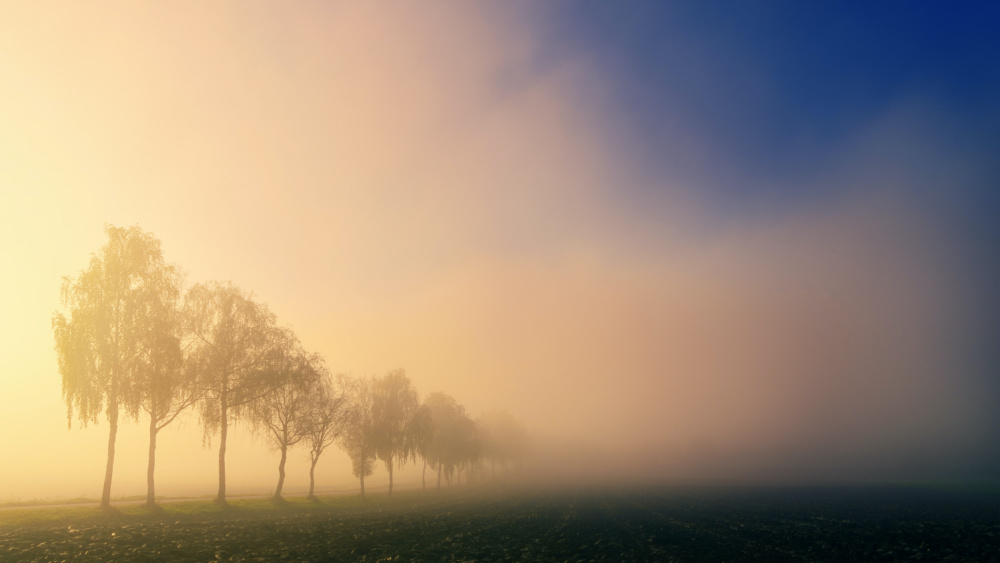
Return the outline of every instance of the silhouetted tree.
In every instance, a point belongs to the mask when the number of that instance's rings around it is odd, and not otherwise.
[[[353,474],[360,479],[361,497],[365,497],[364,479],[374,471],[376,458],[375,437],[375,414],[373,385],[371,379],[366,377],[346,379],[350,395],[350,406],[344,431],[341,440],[343,448],[351,458]]]
[[[426,403],[420,405],[414,413],[411,419],[409,431],[415,454],[421,457],[423,461],[422,476],[422,488],[426,490],[426,481],[425,476],[429,458],[428,457],[433,438],[432,415],[430,409]],[[436,467],[432,462],[432,470]]]
[[[69,318],[56,311],[52,319],[59,370],[62,377],[62,392],[71,426],[74,410],[82,423],[96,422],[99,414],[104,411],[109,421],[108,451],[101,506],[109,508],[115,449],[120,411],[124,407],[127,416],[137,416],[139,407],[138,380],[156,364],[159,347],[157,323],[169,322],[161,317],[179,290],[174,267],[164,262],[159,240],[137,227],[123,228],[106,226],[108,242],[92,256],[89,265],[75,278],[65,277],[62,289],[62,303],[68,310]]]
[[[278,470],[279,476],[274,495],[275,501],[280,500],[284,481],[288,447],[294,446],[309,435],[312,423],[310,408],[310,403],[322,384],[322,358],[315,354],[307,354],[291,331],[284,331],[276,350],[266,362],[266,369],[279,384],[274,390],[249,404],[248,412],[255,429],[259,434],[263,434],[269,445],[281,452]]]
[[[526,431],[522,424],[505,411],[492,411],[486,413],[477,420],[477,425],[482,451],[482,457],[489,461],[491,465],[491,474],[495,474],[495,466],[498,462],[502,468],[506,468],[507,464],[520,462],[525,456],[529,446],[529,439]]]
[[[146,337],[149,343],[148,354],[148,369],[140,371],[137,389],[141,408],[149,416],[149,447],[147,471],[147,506],[155,507],[155,490],[154,479],[156,443],[158,432],[177,418],[179,414],[196,403],[202,396],[195,370],[185,369],[181,347],[182,325],[178,306],[179,282],[176,291],[160,304],[165,308],[156,315],[156,321],[147,327],[151,331]]]
[[[463,406],[456,403],[455,399],[443,393],[437,392],[429,395],[424,403],[431,413],[432,437],[427,452],[427,460],[438,469],[438,488],[440,488],[442,475],[451,483],[456,470],[463,466],[474,455],[478,455],[478,446],[476,442],[475,424],[468,416]]]
[[[315,481],[314,472],[320,456],[326,448],[337,440],[343,432],[350,412],[349,407],[349,397],[345,380],[343,376],[338,377],[338,386],[336,390],[328,374],[323,370],[321,381],[312,395],[308,407],[310,423],[307,438],[310,449],[310,475],[309,498],[314,499]]]
[[[399,464],[401,468],[413,452],[413,437],[410,431],[411,420],[419,405],[418,394],[402,368],[373,379],[375,432],[374,439],[376,454],[384,463],[389,473],[389,496],[392,495],[394,465]]]
[[[219,484],[216,502],[225,504],[226,485],[225,458],[229,424],[245,416],[252,404],[276,388],[280,382],[277,371],[268,368],[281,354],[280,343],[284,340],[283,331],[276,326],[276,317],[265,305],[255,302],[251,296],[230,284],[209,283],[194,285],[188,292],[185,302],[185,322],[194,342],[189,358],[193,369],[197,370],[206,397],[201,403],[201,415],[206,436],[219,432]]]

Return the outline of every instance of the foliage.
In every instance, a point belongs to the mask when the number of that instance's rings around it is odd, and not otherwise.
[[[450,482],[455,471],[475,462],[479,456],[479,444],[475,425],[462,406],[456,403],[455,399],[443,393],[437,392],[429,395],[424,404],[430,412],[431,418],[432,437],[427,448],[427,460],[441,471]]]
[[[399,369],[374,379],[372,385],[374,418],[375,422],[373,440],[377,457],[383,461],[390,476],[389,491],[391,495],[393,484],[392,479],[394,462],[402,466],[412,454],[414,449],[413,436],[410,431],[412,418],[419,405],[418,395],[404,370]]]
[[[69,318],[58,312],[53,315],[55,346],[69,425],[75,410],[82,424],[96,421],[100,412],[105,411],[109,422],[109,443],[102,506],[109,506],[119,411],[123,409],[127,417],[136,418],[141,407],[155,408],[171,401],[173,389],[168,383],[180,362],[173,315],[180,290],[179,278],[175,267],[165,263],[159,240],[135,226],[126,229],[107,226],[108,243],[92,256],[88,266],[77,278],[65,277],[62,292],[63,305],[69,309]]]
[[[206,434],[212,434],[221,430],[223,424],[248,413],[251,404],[273,390],[280,382],[273,367],[281,358],[281,345],[286,337],[284,331],[277,326],[276,316],[263,304],[254,301],[253,296],[228,283],[209,282],[195,285],[188,291],[185,303],[185,321],[191,340],[190,360],[192,368],[198,372],[206,398],[201,404],[201,414]]]
[[[349,376],[342,376],[348,388],[350,399],[347,420],[341,440],[342,446],[351,459],[352,463],[352,471],[355,476],[361,479],[362,494],[364,494],[364,478],[372,474],[374,470],[376,457],[375,440],[375,420],[374,393],[372,379],[365,377],[353,378]]]
[[[475,421],[480,441],[482,457],[490,462],[504,466],[509,463],[517,463],[523,460],[529,450],[529,440],[527,432],[522,424],[505,411],[489,411]]]
[[[297,338],[289,331],[284,331],[280,342],[276,344],[276,350],[268,359],[266,370],[273,381],[277,382],[277,386],[258,400],[249,404],[248,414],[256,432],[264,437],[269,446],[276,450],[293,446],[309,435],[313,422],[310,416],[311,401],[322,383],[322,358],[316,354],[309,354],[303,350]]]
[[[263,304],[255,302],[251,295],[228,283],[222,284],[211,282],[194,286],[188,291],[185,303],[185,324],[191,339],[191,350],[187,360],[198,375],[205,397],[201,404],[201,415],[206,438],[217,432],[220,438],[219,453],[219,487],[217,501],[225,502],[225,454],[229,423],[245,417],[250,414],[255,403],[281,385],[284,345],[288,338],[286,331],[277,327],[275,315]]]
[[[106,406],[111,409],[122,407],[135,418],[141,401],[137,389],[156,362],[173,353],[165,336],[169,331],[169,311],[179,292],[175,267],[164,262],[159,240],[135,226],[126,229],[106,226],[107,244],[91,256],[90,264],[75,278],[65,276],[62,291],[62,303],[69,311],[69,319],[57,311],[53,316],[57,358],[69,423],[75,411],[82,425],[94,422]]]
[[[347,386],[343,377],[338,377],[338,387],[335,391],[333,382],[324,368],[319,383],[315,388],[307,404],[308,416],[310,422],[307,437],[310,452],[310,480],[309,497],[313,497],[315,486],[315,468],[319,458],[326,448],[334,443],[344,431],[350,411],[348,402],[350,398],[347,391]]]

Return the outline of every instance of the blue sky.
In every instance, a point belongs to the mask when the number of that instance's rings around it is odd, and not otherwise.
[[[743,215],[774,216],[859,191],[882,189],[887,181],[900,201],[918,210],[936,232],[949,239],[979,303],[977,320],[965,335],[981,376],[993,390],[994,403],[1000,407],[1000,302],[994,289],[1000,285],[1000,34],[1000,4],[993,2],[587,2],[560,2],[536,22],[545,32],[544,57],[587,57],[608,78],[611,104],[636,140],[642,163],[687,184],[715,207],[717,221],[738,221]],[[646,193],[634,197],[648,202]]]
[[[995,32],[1000,10],[995,3],[963,3],[958,7],[935,3],[901,2],[848,2],[826,3],[776,2],[621,3],[579,2],[561,4],[543,20],[552,54],[583,54],[601,66],[614,83],[614,96],[623,116],[647,142],[652,158],[737,201],[774,191],[791,198],[808,196],[794,182],[819,166],[837,166],[837,151],[871,123],[900,103],[920,103],[948,126],[949,143],[976,158],[978,165],[995,166],[986,161],[998,145],[1000,118],[996,101],[1000,92],[1000,36]],[[688,163],[661,149],[670,131],[679,129],[705,141],[715,154],[707,166]],[[987,185],[966,186],[973,201],[986,197]],[[898,154],[901,164],[933,167],[932,163],[905,162],[906,154]]]

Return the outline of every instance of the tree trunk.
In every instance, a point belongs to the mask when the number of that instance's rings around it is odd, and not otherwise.
[[[425,457],[423,461],[422,480],[422,489],[425,490],[426,488],[426,468],[427,462]]]
[[[439,460],[437,478],[437,489],[440,490],[441,488],[442,469],[442,465]]]
[[[364,477],[363,473],[360,477],[360,480],[361,496],[363,500],[365,497]]]
[[[147,471],[147,506],[155,506],[155,495],[154,478],[155,460],[156,440],[158,432],[155,415],[151,413],[150,417],[148,462]]]
[[[287,446],[282,445],[281,450],[281,456],[279,464],[279,477],[274,498],[277,499],[281,499],[281,493],[285,476],[285,466],[287,455]]]
[[[314,470],[319,458],[319,454],[312,454],[311,459],[310,474],[309,472],[310,480],[309,493],[308,498],[312,499],[316,497],[314,497]]]
[[[110,428],[108,446],[108,452],[104,485],[102,491],[101,508],[110,508],[111,483],[112,482],[116,435],[118,427],[118,414],[117,394],[113,389],[108,406],[108,415]]]
[[[393,487],[393,464],[391,456],[388,461],[389,482],[388,495],[391,499]]]
[[[226,504],[226,487],[225,464],[226,443],[228,427],[227,410],[228,405],[224,396],[221,401],[220,436],[219,461],[219,484],[216,502],[222,504]]]

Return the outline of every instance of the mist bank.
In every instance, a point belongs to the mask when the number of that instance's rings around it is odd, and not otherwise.
[[[886,450],[876,454],[825,449],[818,445],[766,449],[726,448],[706,443],[627,449],[551,439],[541,443],[509,479],[527,486],[551,487],[572,486],[595,487],[640,486],[825,486],[921,483],[954,484],[996,484],[1000,482],[990,468],[992,462],[977,451],[956,447],[949,451],[929,451],[919,448]]]

